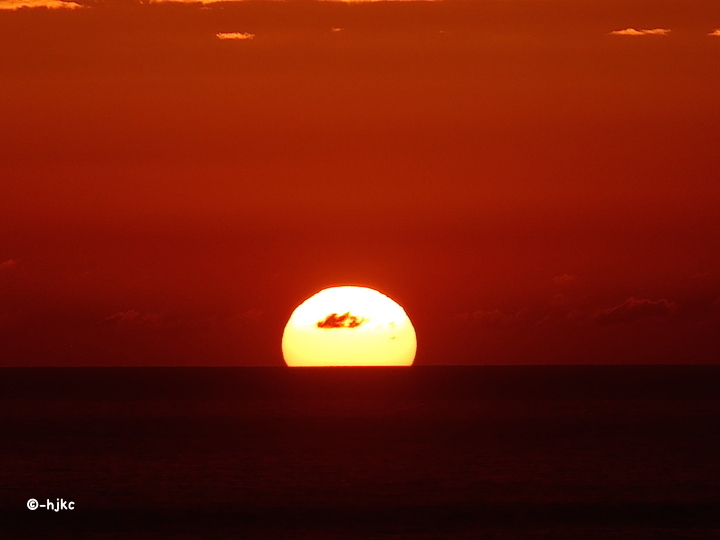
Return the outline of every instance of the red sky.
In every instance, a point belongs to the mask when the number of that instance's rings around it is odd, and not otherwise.
[[[720,27],[717,2],[559,0],[371,3],[295,2],[142,5],[131,2],[95,3],[78,9],[12,8],[11,0],[0,0],[0,361],[0,365],[281,365],[280,338],[285,321],[298,303],[326,286],[352,284],[376,287],[403,305],[418,329],[418,363],[687,363],[720,361],[720,36],[708,35]],[[248,39],[217,39],[222,31],[249,34]]]

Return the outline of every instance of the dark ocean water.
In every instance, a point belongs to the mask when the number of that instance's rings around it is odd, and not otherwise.
[[[720,538],[720,366],[566,366],[562,367],[445,367],[312,369],[260,368],[7,368],[0,371],[0,538],[76,539],[153,538],[291,539],[368,538],[384,539],[535,538]],[[29,499],[75,501],[73,511],[27,510]]]

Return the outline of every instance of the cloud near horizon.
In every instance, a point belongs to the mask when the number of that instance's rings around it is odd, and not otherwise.
[[[251,40],[255,38],[255,34],[250,33],[232,32],[222,32],[216,34],[216,37],[221,40]]]
[[[223,3],[234,3],[248,1],[246,0],[149,0],[149,3],[153,4],[160,3],[172,3],[195,4],[205,5]],[[322,2],[351,3],[368,3],[391,2],[401,2],[405,3],[414,2],[437,2],[443,0],[316,0]],[[272,0],[275,1],[291,1],[289,0]],[[56,0],[45,0],[48,1],[58,1]]]
[[[130,310],[118,312],[102,320],[100,324],[107,325],[118,325],[122,326],[129,325],[158,328],[165,327],[165,328],[178,326],[177,316],[172,315],[166,311],[159,313],[142,313],[130,308]]]
[[[623,303],[610,309],[604,310],[596,314],[594,318],[594,322],[601,325],[606,325],[626,323],[631,323],[642,319],[653,318],[662,318],[674,312],[678,307],[677,303],[662,299],[655,301],[648,299],[637,299],[631,296]]]
[[[174,3],[188,4],[205,6],[206,5],[226,2],[245,1],[243,0],[149,0],[148,3],[151,4]]]
[[[555,276],[552,281],[557,285],[567,285],[576,281],[577,276],[570,274],[566,274]]]
[[[720,37],[720,28],[717,28],[708,34],[709,36],[713,36]]]
[[[131,309],[123,312],[118,312],[104,319],[103,319],[102,323],[110,324],[111,323],[120,323],[126,321],[132,321],[137,319],[141,315],[135,310]]]
[[[630,27],[625,29],[612,31],[608,34],[611,35],[636,36],[644,36],[653,35],[666,36],[670,34],[671,30],[663,28],[645,29],[637,29]]]
[[[455,316],[456,320],[476,322],[485,325],[495,327],[506,326],[512,322],[515,316],[505,314],[498,309],[490,311],[478,310],[479,311],[460,313]]]
[[[204,330],[221,325],[233,325],[239,322],[243,325],[260,322],[265,316],[265,311],[257,308],[253,308],[230,315],[219,315],[215,313],[197,313],[172,310],[166,310],[158,312],[146,312],[133,309],[117,312],[97,322],[102,326],[131,329],[132,328],[153,328],[159,330],[178,329],[195,331]]]
[[[19,259],[11,259],[0,264],[0,271],[7,270],[13,268],[19,263]]]
[[[441,0],[320,0],[318,1],[327,2],[354,3],[369,3],[390,2],[432,2],[443,1]]]
[[[506,312],[496,309],[490,311],[480,310],[469,312],[460,313],[454,316],[454,320],[470,323],[489,328],[528,328],[542,323],[550,319],[553,310],[549,308],[527,307],[523,307],[516,311]]]
[[[264,310],[256,308],[251,308],[238,314],[238,317],[243,320],[250,321],[256,321],[262,318],[265,314]]]
[[[58,0],[0,0],[0,10],[12,10],[40,8],[51,9],[77,9],[85,7],[75,2]]]

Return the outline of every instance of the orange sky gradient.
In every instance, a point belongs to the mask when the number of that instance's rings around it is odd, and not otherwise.
[[[286,319],[301,301],[323,288],[339,285],[369,286],[401,303],[418,330],[417,364],[717,363],[720,357],[720,14],[714,1],[481,0],[426,2],[274,2],[194,3],[78,2],[79,8],[18,7],[17,0],[0,0],[0,237],[0,365],[283,365],[279,342]]]

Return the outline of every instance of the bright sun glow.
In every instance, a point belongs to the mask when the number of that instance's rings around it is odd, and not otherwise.
[[[282,341],[282,350],[287,366],[407,366],[412,364],[416,353],[416,334],[409,318],[401,306],[378,291],[363,287],[345,286],[324,289],[308,299],[294,310],[284,330]]]

